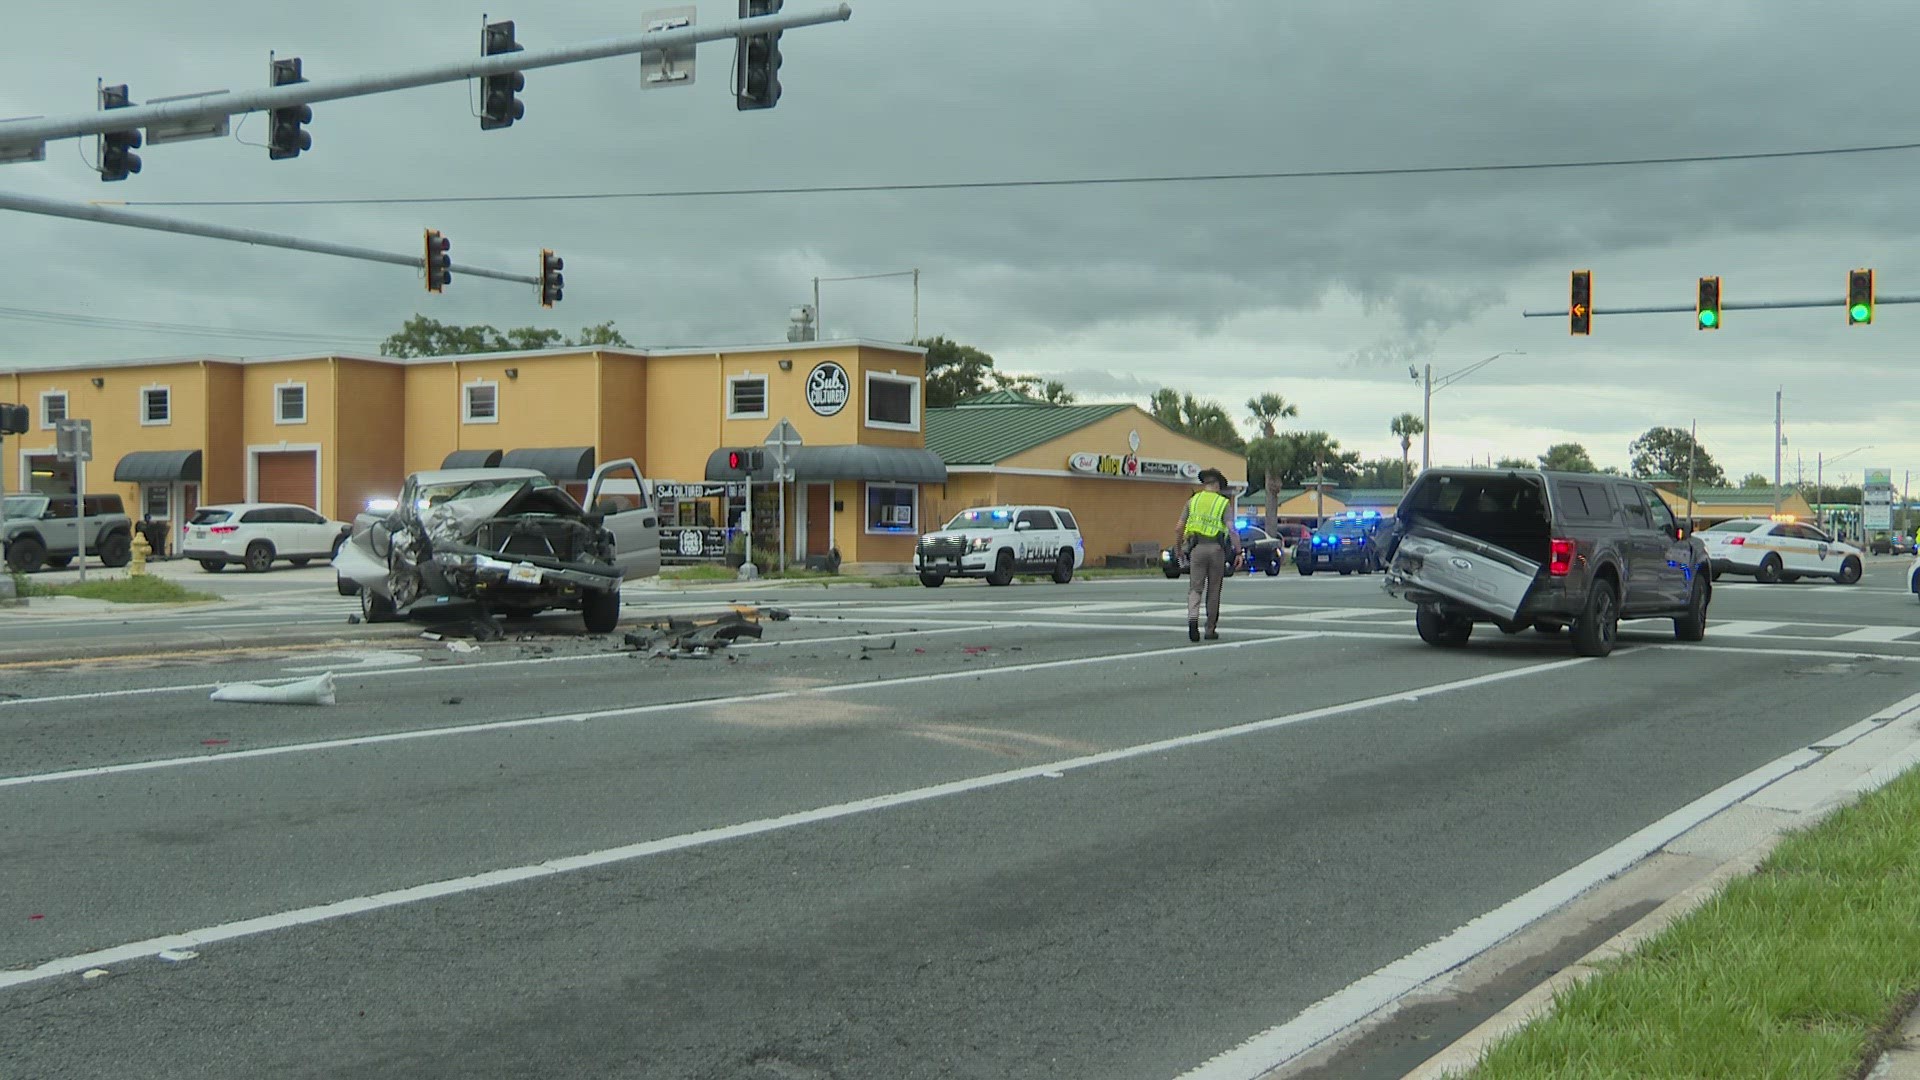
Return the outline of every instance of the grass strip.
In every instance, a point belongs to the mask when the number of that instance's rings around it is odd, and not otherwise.
[[[30,581],[19,581],[17,594],[27,597],[48,597],[61,596],[134,604],[175,603],[219,600],[218,596],[187,589],[173,581],[152,575],[144,575],[51,585]]]
[[[1604,965],[1601,974],[1557,994],[1552,1012],[1496,1044],[1468,1076],[1472,1080],[1558,1080],[1669,1077],[1852,1079],[1889,1044],[1920,991],[1920,770],[1915,770],[1814,826],[1786,837],[1754,873],[1729,883],[1720,893],[1628,954]]]

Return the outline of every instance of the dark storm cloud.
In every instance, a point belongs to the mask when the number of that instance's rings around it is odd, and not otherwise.
[[[1876,398],[1900,397],[1917,336],[1891,306],[1869,332],[1836,330],[1833,313],[1744,314],[1710,336],[1679,320],[1600,318],[1593,340],[1568,341],[1563,323],[1518,319],[1520,308],[1561,304],[1569,268],[1594,268],[1599,302],[1688,302],[1694,275],[1724,273],[1731,297],[1830,292],[1850,265],[1876,265],[1886,291],[1920,291],[1920,249],[1902,224],[1920,212],[1914,154],[1649,168],[953,192],[834,194],[570,203],[158,211],[411,252],[426,225],[454,238],[455,286],[431,299],[406,269],[9,215],[4,237],[42,270],[11,292],[12,306],[224,326],[277,327],[379,340],[416,311],[451,321],[573,328],[612,319],[637,343],[778,340],[814,278],[921,269],[920,330],[980,344],[1010,367],[1081,377],[1077,389],[1127,396],[1167,383],[1238,401],[1264,388],[1316,399],[1320,425],[1353,424],[1353,442],[1385,438],[1375,414],[1404,407],[1406,362],[1448,370],[1509,348],[1531,354],[1474,375],[1488,399],[1509,393],[1547,402],[1653,379],[1725,398],[1743,453],[1769,460],[1771,387],[1785,385],[1804,422],[1841,431],[1862,408],[1834,371],[1883,381]],[[788,33],[778,109],[741,115],[727,98],[729,47],[705,45],[694,89],[642,93],[633,59],[528,73],[526,120],[507,132],[479,132],[468,86],[439,87],[316,107],[313,153],[285,163],[233,140],[148,148],[144,174],[107,188],[86,172],[72,142],[53,144],[47,163],[0,167],[7,188],[68,199],[472,194],[1098,176],[1564,160],[1900,141],[1920,128],[1903,38],[1857,28],[1899,25],[1905,5],[1676,4],[1634,0],[1607,6],[1513,0],[1411,5],[1400,0],[981,1],[960,5],[858,0],[852,22]],[[298,4],[208,0],[184,7],[104,0],[82,12],[52,5],[16,13],[1,53],[0,116],[89,109],[95,75],[132,84],[135,98],[263,82],[267,49],[302,56],[315,79],[410,65],[475,52],[481,9],[451,2]],[[224,342],[0,322],[7,360],[275,350]],[[914,326],[910,283],[890,280],[822,284],[827,332],[905,338]],[[607,36],[635,29],[642,10],[615,0],[555,0],[492,18],[515,18],[529,48]],[[458,263],[528,270],[543,245],[567,257],[569,296],[558,312],[541,311],[526,288],[458,277]],[[1558,424],[1592,424],[1597,444],[1703,405],[1620,397],[1604,419],[1571,408]],[[731,18],[733,4],[705,0],[702,21]],[[257,144],[264,125],[253,117],[239,135]]]

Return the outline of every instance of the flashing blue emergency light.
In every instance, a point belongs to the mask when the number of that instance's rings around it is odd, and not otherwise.
[[[992,512],[992,516],[997,519],[1004,519],[1010,516],[1010,512],[1003,510],[996,510]]]
[[[1249,520],[1244,517],[1235,518],[1235,528],[1243,530],[1249,528]]]

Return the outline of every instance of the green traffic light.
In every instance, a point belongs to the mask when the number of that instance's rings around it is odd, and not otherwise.
[[[1864,304],[1854,304],[1850,309],[1850,316],[1854,322],[1864,322],[1868,321],[1870,314],[1870,310],[1868,306]]]
[[[1716,312],[1712,310],[1703,310],[1699,312],[1699,323],[1704,327],[1712,327],[1716,325],[1718,317]]]

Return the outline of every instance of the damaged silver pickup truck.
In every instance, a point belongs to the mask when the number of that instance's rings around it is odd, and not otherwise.
[[[358,593],[363,617],[370,623],[397,619],[419,600],[445,598],[478,602],[487,613],[521,618],[549,609],[579,610],[590,633],[610,633],[618,623],[622,581],[658,574],[660,564],[658,516],[635,461],[622,458],[598,467],[589,484],[585,507],[542,473],[528,469],[484,468],[427,471],[409,475],[393,508],[383,515],[362,514],[334,559],[341,593]]]

